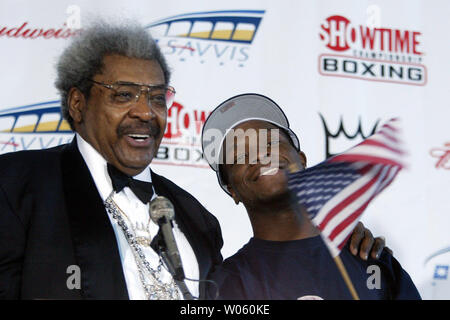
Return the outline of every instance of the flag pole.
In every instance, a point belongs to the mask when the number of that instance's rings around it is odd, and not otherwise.
[[[333,258],[346,284],[354,300],[360,300],[360,299],[356,291],[350,278],[342,261],[340,257],[341,256],[337,256]]]
[[[340,273],[350,292],[353,299],[354,300],[360,300],[360,299],[355,288],[341,259],[339,255],[335,256],[333,259]],[[292,163],[288,166],[288,170],[290,173],[294,173],[300,171],[300,169],[296,163]],[[319,232],[321,232],[320,229]]]

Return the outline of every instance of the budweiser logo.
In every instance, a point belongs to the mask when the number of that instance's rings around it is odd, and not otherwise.
[[[66,23],[60,28],[38,28],[30,26],[28,22],[23,22],[20,26],[16,27],[0,26],[0,37],[16,38],[33,39],[39,38],[48,39],[54,38],[55,39],[66,39],[72,37],[76,35],[80,32],[80,29],[74,29],[68,28]]]
[[[430,155],[438,160],[435,165],[437,169],[441,168],[443,169],[450,170],[450,142],[445,142],[444,147],[438,148],[434,148],[430,150]]]

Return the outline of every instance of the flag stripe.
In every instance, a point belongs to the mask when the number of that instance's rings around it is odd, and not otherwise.
[[[368,196],[368,199],[355,211],[349,215],[329,234],[329,238],[333,241],[338,234],[347,226],[353,221],[359,217],[368,205],[371,200],[377,195],[379,189],[379,185],[380,181],[379,180],[380,176],[385,176],[388,170],[384,170],[387,168],[382,168],[378,173],[370,182],[372,187],[363,195],[362,199]]]
[[[345,208],[351,204],[355,204],[355,200],[366,193],[366,192],[376,181],[380,173],[379,171],[371,180],[362,187],[348,197],[327,213],[327,217],[319,224],[319,228],[323,230],[325,229],[329,221]],[[376,169],[377,171],[380,169]]]
[[[349,227],[353,224],[354,227],[359,219],[358,219],[367,206],[370,201],[377,195],[379,191],[379,187],[375,186],[372,191],[367,193],[364,198],[360,198],[361,202],[367,199],[366,203],[363,203],[361,207],[354,211],[357,213],[353,215],[352,218],[347,219],[346,217],[351,213],[349,213],[346,215],[343,214],[341,218],[341,223],[334,229],[330,228],[323,231],[330,239],[332,241],[339,247],[342,241],[346,240],[346,234],[353,230],[353,228]],[[389,174],[388,168],[384,168],[381,176],[387,177]],[[336,235],[333,235],[333,231],[340,230],[340,233]]]
[[[390,171],[389,177],[387,178],[379,192],[380,192],[389,186],[395,178],[400,171],[401,168],[397,167],[392,167]]]
[[[382,132],[385,129],[391,130],[394,135],[398,133],[399,131],[400,130],[396,127],[395,127],[394,123],[390,124],[384,124],[381,129]]]
[[[398,143],[400,142],[399,139],[389,133],[385,131],[380,131],[379,134],[384,138],[394,143]]]
[[[360,192],[359,197],[352,202],[349,206],[339,212],[339,214],[334,217],[328,224],[321,229],[328,238],[338,226],[344,222],[347,217],[352,215],[354,212],[358,211],[361,206],[366,200],[370,199],[371,194],[373,194],[375,188],[374,184],[376,180],[382,172],[382,168],[377,167],[374,175],[370,175],[370,181],[367,182],[364,187],[368,187],[370,188],[363,191],[365,192]]]
[[[344,238],[340,243],[336,241],[336,239],[332,245],[337,247],[340,252],[352,234],[352,232],[356,226],[357,222],[358,224],[358,219],[355,219],[343,232]],[[335,243],[339,243],[338,245],[335,245]]]
[[[332,159],[330,159],[330,162],[343,162],[362,161],[381,164],[398,166],[402,167],[405,165],[394,160],[376,156],[356,154],[342,154],[336,156]]]
[[[343,155],[349,155],[353,154],[360,155],[358,154],[365,155],[369,155],[376,156],[381,158],[394,159],[400,159],[401,157],[402,156],[395,152],[393,152],[385,148],[374,147],[369,145],[359,145],[353,149],[349,150],[343,154],[340,154]],[[334,157],[339,157],[340,155],[338,155]]]
[[[398,149],[396,149],[390,146],[383,142],[379,141],[378,141],[375,139],[370,139],[372,140],[367,140],[360,144],[361,145],[367,145],[384,148],[397,154],[400,155],[404,154],[404,152]]]
[[[359,172],[362,176],[363,175],[369,172],[374,166],[373,164],[369,163],[370,164],[366,164],[365,166],[360,169],[359,168]]]
[[[342,209],[346,207],[345,201],[349,202],[355,198],[355,194],[370,181],[373,176],[378,171],[378,167],[373,167],[369,173],[363,176],[352,184],[345,188],[337,195],[324,205],[320,211],[314,219],[321,222],[317,224],[320,229],[323,230],[327,223]],[[344,205],[342,204],[344,201]]]
[[[346,242],[350,236],[354,228],[359,220],[358,219],[354,219],[352,223],[351,223],[340,233],[341,237],[337,236],[334,240],[333,238],[333,243],[337,244],[336,246],[338,247],[339,251],[344,247]],[[373,195],[372,199],[378,194],[386,187],[392,182],[396,175],[399,171],[399,167],[390,167],[387,174],[386,174],[384,179],[382,181],[378,191]],[[343,241],[342,239],[342,234],[344,237]]]
[[[360,143],[364,143],[366,141],[378,141],[393,149],[398,150],[400,151],[402,156],[406,153],[405,152],[398,143],[397,143],[385,138],[384,136],[380,135],[374,135],[370,137],[370,140],[366,140]]]

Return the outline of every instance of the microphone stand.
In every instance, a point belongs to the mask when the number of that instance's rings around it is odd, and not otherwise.
[[[165,250],[161,247],[160,248],[160,253],[163,260],[166,264],[168,268],[168,269],[180,290],[184,298],[184,300],[194,300],[194,299],[186,285],[184,281],[184,272],[181,278],[176,273],[171,261],[170,260]]]

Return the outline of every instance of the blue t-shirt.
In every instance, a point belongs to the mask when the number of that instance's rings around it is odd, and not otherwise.
[[[253,238],[234,255],[225,260],[222,266],[213,273],[210,278],[216,282],[219,290],[217,299],[283,300],[302,299],[353,299],[335,263],[320,236],[305,239],[289,241],[270,241]],[[410,277],[402,268],[396,259],[384,250],[379,260],[374,260],[370,258],[366,261],[352,255],[346,246],[341,252],[340,256],[358,294],[361,299],[420,299],[420,295]],[[217,287],[210,285],[208,289],[208,299],[216,299]]]

